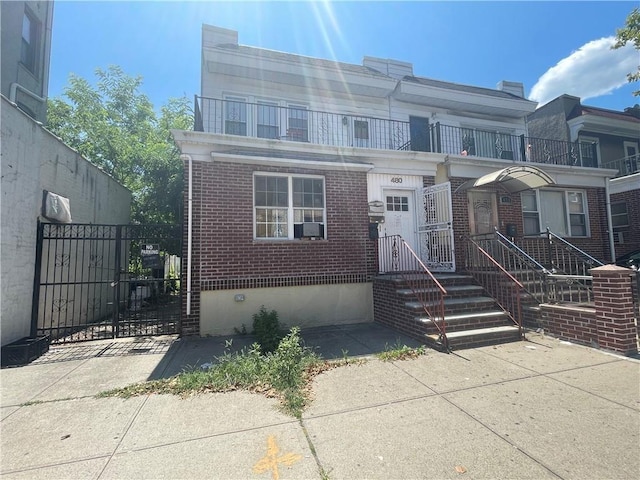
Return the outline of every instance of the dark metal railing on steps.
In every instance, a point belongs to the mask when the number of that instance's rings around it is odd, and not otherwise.
[[[466,269],[484,289],[497,303],[518,328],[520,337],[523,338],[521,294],[524,290],[523,284],[503,267],[500,263],[475,240],[471,237],[467,237]]]
[[[535,258],[554,274],[587,276],[589,269],[605,265],[595,258],[564,239],[547,228],[545,232],[540,232],[538,237],[524,237],[517,242],[521,248]]]
[[[496,230],[494,233],[469,237],[486,252],[490,255],[514,277],[523,285],[524,292],[534,301],[538,303],[544,302],[546,297],[546,284],[548,272],[545,267],[506,237]]]
[[[598,260],[548,230],[544,233],[544,237],[520,239],[519,245],[496,230],[493,234],[479,235],[471,238],[524,285],[524,291],[538,303],[559,303],[588,304],[593,301],[592,278],[588,271],[593,267],[603,265]]]
[[[419,257],[400,235],[380,237],[378,241],[379,253],[379,269],[380,273],[394,274],[399,275],[412,292],[413,296],[418,300],[427,316],[438,331],[438,340],[444,349],[449,350],[448,340],[446,334],[446,327],[444,309],[444,298],[447,294],[446,290],[424,264]]]

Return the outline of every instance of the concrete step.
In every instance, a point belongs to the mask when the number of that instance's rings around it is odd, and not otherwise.
[[[447,333],[456,331],[509,325],[511,321],[505,311],[496,309],[479,312],[471,312],[454,315],[445,315],[445,327]],[[437,328],[427,316],[416,317],[416,322],[426,327],[428,332]]]
[[[495,307],[496,304],[494,298],[483,296],[468,296],[470,297],[451,298],[445,297],[444,302],[445,316],[459,312],[478,310],[486,310],[489,308]],[[417,311],[422,311],[423,307],[421,303],[417,301],[405,302],[405,306],[410,309]],[[428,303],[427,307],[433,307],[434,303]]]
[[[502,326],[498,327],[494,327],[460,331],[447,333],[447,337],[449,346],[452,350],[457,350],[517,341],[521,340],[520,332],[517,326]],[[442,347],[438,334],[429,334],[425,336],[426,342],[436,348]]]
[[[452,285],[447,287],[446,286],[447,294],[446,298],[452,298],[471,295],[473,296],[477,296],[483,292],[483,288],[478,285]],[[411,289],[406,288],[395,290],[400,295],[410,297],[414,295],[414,291]],[[417,293],[434,293],[438,291],[437,287],[417,289]]]

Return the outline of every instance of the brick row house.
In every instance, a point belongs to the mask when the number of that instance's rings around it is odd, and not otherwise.
[[[636,105],[621,111],[615,111],[583,105],[579,98],[568,95],[563,95],[542,106],[529,116],[528,128],[531,136],[552,138],[562,141],[577,141],[582,145],[579,161],[582,165],[616,170],[608,186],[611,203],[612,231],[613,243],[616,257],[621,256],[640,249],[640,106]]]
[[[477,295],[466,299],[461,294],[481,287],[456,284],[466,271],[468,236],[499,232],[514,239],[538,236],[548,227],[600,260],[611,257],[606,202],[607,179],[617,172],[573,159],[581,147],[578,141],[531,138],[527,118],[535,113],[536,103],[525,99],[523,84],[504,80],[494,89],[444,82],[415,75],[412,63],[368,57],[356,65],[239,45],[236,31],[203,25],[201,96],[196,98],[194,131],[172,131],[185,165],[184,276],[183,334],[229,334],[251,323],[251,316],[262,306],[276,310],[288,325],[312,326],[381,321],[420,337],[420,322],[397,312],[407,291],[389,274],[385,285],[380,274],[398,270],[397,238],[401,240],[410,262],[421,263],[440,279],[447,279],[450,305],[480,306],[484,301]],[[466,312],[451,313],[461,322]]]

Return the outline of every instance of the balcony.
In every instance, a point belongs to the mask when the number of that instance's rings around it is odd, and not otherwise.
[[[196,96],[194,109],[195,113],[194,131],[307,143],[321,145],[392,150],[408,150],[508,160],[515,162],[594,167],[598,166],[595,144],[543,139],[473,128],[463,128],[436,123],[430,125],[426,119],[414,118],[410,122],[355,115],[314,111],[301,106],[282,107],[271,103],[249,103],[239,98],[223,100]]]
[[[602,168],[606,168],[615,169],[619,171],[616,177],[620,177],[640,172],[640,155],[633,155],[610,161],[602,161]]]

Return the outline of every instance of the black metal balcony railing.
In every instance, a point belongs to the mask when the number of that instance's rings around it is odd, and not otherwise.
[[[223,100],[200,97],[196,97],[195,106],[195,130],[213,133],[238,135],[251,137],[303,142],[322,145],[355,147],[390,150],[407,149],[409,138],[409,123],[366,116],[340,114],[311,110],[301,107],[282,107],[265,103],[249,103],[241,101]]]
[[[564,141],[531,137],[473,128],[464,128],[437,123],[429,125],[357,115],[333,113],[311,110],[298,106],[283,107],[268,103],[248,103],[240,99],[225,100],[195,96],[195,115],[194,130],[213,133],[301,142],[332,146],[342,146],[390,150],[410,150],[491,158],[523,162],[572,166],[598,167],[596,144],[592,143]],[[616,166],[621,172],[636,171],[639,163],[633,156],[619,161],[623,168]]]

